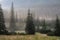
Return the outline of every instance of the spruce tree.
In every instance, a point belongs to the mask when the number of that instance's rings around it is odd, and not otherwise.
[[[40,32],[40,28],[39,30],[40,24],[39,17],[37,17],[37,25],[36,23],[37,27],[37,32]]]
[[[26,23],[26,26],[25,30],[27,34],[35,34],[35,26],[34,26],[32,14],[30,14],[30,10],[28,10],[28,15]]]
[[[4,17],[2,8],[1,7],[1,3],[0,6],[0,34],[6,34],[7,32],[5,25]]]
[[[43,22],[42,27],[43,25],[43,30],[46,30],[46,23],[44,18]]]
[[[42,26],[43,27],[42,30],[43,33],[46,33],[46,23],[44,18]]]
[[[55,35],[60,36],[60,28],[59,19],[57,15],[56,16],[56,22],[55,26],[56,24],[55,28],[56,30],[55,31]]]
[[[17,28],[16,26],[16,22],[14,14],[14,8],[13,3],[12,1],[11,12],[11,16],[10,23],[10,27],[9,28],[11,33],[14,34]]]

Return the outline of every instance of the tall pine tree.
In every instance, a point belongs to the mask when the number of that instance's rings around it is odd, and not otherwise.
[[[42,26],[42,31],[40,32],[44,33],[48,32],[46,30],[46,23],[45,19],[43,19]]]
[[[40,28],[39,30],[40,25],[39,16],[37,18],[37,32],[40,32]]]
[[[60,36],[60,25],[58,16],[56,14],[56,22],[55,26],[56,24],[55,28],[56,30],[55,29],[55,34],[56,36]]]
[[[42,27],[43,25],[43,30],[46,30],[46,23],[44,18],[43,22]]]
[[[6,34],[7,32],[5,25],[4,17],[2,8],[1,7],[1,3],[0,6],[0,34]]]
[[[13,1],[12,3],[11,12],[11,16],[10,25],[9,30],[10,28],[10,32],[15,33],[16,27],[16,23],[14,14],[14,10]]]
[[[32,14],[30,14],[30,10],[28,10],[28,15],[27,19],[26,26],[25,30],[27,34],[35,34],[35,26],[34,26]]]

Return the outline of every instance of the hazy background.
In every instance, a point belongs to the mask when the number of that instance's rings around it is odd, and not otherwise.
[[[0,2],[2,5],[2,6],[4,13],[5,19],[7,23],[8,24],[10,19],[11,9],[11,5],[12,1],[14,2],[14,7],[15,17],[17,12],[18,17],[17,15],[17,20],[18,18],[21,22],[22,19],[26,19],[27,15],[28,12],[27,12],[29,8],[31,11],[31,13],[33,13],[35,19],[37,19],[38,15],[40,20],[45,18],[46,20],[50,20],[55,19],[57,13],[58,17],[60,14],[60,0],[5,0],[0,0]],[[7,22],[7,21],[8,21],[8,22]],[[7,26],[8,26],[8,25],[7,25]]]

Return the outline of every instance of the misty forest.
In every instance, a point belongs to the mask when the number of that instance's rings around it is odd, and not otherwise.
[[[18,21],[18,18],[17,17],[18,17],[17,12],[16,15],[14,15],[16,13],[14,12],[14,4],[13,4],[13,1],[12,4],[11,4],[12,6],[11,6],[11,12],[10,13],[11,13],[11,16],[10,16],[10,22],[9,23],[10,24],[8,28],[7,28],[5,23],[4,13],[0,3],[0,34],[4,34],[4,35],[12,35],[13,34],[14,35],[14,34],[23,34],[23,35],[26,35],[26,34],[35,34],[37,31],[38,33],[47,34],[47,35],[52,35],[52,36],[54,35],[54,36],[60,36],[60,21],[58,15],[56,14],[56,16],[54,20],[46,20],[45,18],[41,20],[39,20],[39,16],[37,17],[37,19],[34,18],[34,14],[30,12],[30,9],[28,9],[28,11],[27,11],[27,16],[26,16],[26,19],[22,19]],[[18,24],[17,22],[19,22]],[[19,24],[19,26],[17,26]],[[8,21],[8,20],[7,20]],[[19,21],[20,21],[20,22]],[[21,22],[21,23],[20,23]],[[23,29],[24,28],[24,29]]]
[[[51,38],[49,40],[51,39],[51,40],[55,39],[54,37],[56,37],[56,40],[57,40],[57,36],[58,38],[60,37],[60,17],[58,13],[60,12],[59,9],[57,10],[57,8],[56,8],[58,5],[56,6],[56,5],[53,5],[51,4],[52,6],[47,6],[46,4],[45,7],[44,6],[38,6],[42,8],[37,8],[37,5],[36,6],[34,6],[31,8],[30,7],[24,8],[22,7],[22,8],[20,8],[18,7],[18,9],[16,9],[18,5],[16,5],[14,2],[11,2],[10,5],[7,4],[6,7],[7,9],[4,9],[2,4],[0,4],[0,35],[2,35],[4,37],[0,38],[1,39],[5,38],[5,36],[9,37],[9,35],[14,35],[14,37],[18,38],[16,40],[18,39],[20,40],[21,37],[20,36],[24,36],[22,37],[23,40],[24,40],[23,37],[25,38],[26,37],[26,39],[25,40],[27,39],[28,40],[28,38],[27,37],[29,37],[31,40],[33,40],[33,38],[36,38],[34,40],[40,40],[40,37],[41,39],[44,40],[44,38],[47,38],[48,39],[48,37]],[[10,37],[12,37],[13,40],[13,37],[11,36]],[[32,3],[30,5],[28,4],[30,6]],[[26,7],[26,5],[24,5]],[[7,6],[9,6],[9,8]],[[51,7],[50,9],[49,7]],[[55,6],[55,7],[52,7]],[[34,7],[36,7],[34,8]],[[18,9],[20,9],[18,10]],[[23,10],[25,10],[23,11]],[[52,13],[50,14],[50,13]],[[54,14],[54,13],[56,13]],[[4,35],[6,35],[4,36]],[[50,37],[50,36],[52,36]],[[16,6],[15,5],[16,5]],[[21,6],[20,6],[21,7]],[[59,8],[59,7],[58,8]],[[55,8],[55,9],[54,8]],[[0,36],[1,37],[1,36]],[[30,38],[31,37],[31,38]],[[31,39],[32,38],[32,39]]]

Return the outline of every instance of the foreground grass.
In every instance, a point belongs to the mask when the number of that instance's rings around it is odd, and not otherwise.
[[[60,37],[52,36],[47,36],[44,34],[35,33],[37,34],[35,35],[0,35],[0,40],[60,40]]]

